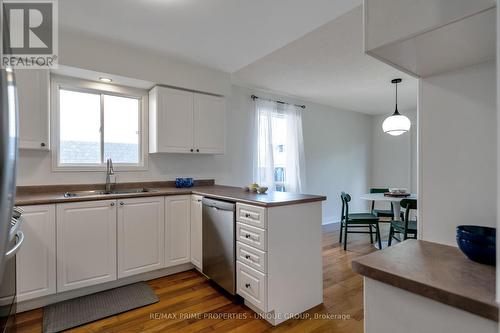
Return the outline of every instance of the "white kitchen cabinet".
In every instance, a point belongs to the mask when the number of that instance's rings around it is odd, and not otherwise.
[[[198,94],[194,94],[194,147],[197,152],[211,154],[224,154],[225,150],[225,101],[223,98],[209,95]]]
[[[57,233],[57,291],[61,292],[111,281],[116,280],[117,276],[116,255],[116,233],[117,209],[115,200],[98,201],[58,204],[56,225]]]
[[[203,94],[182,90],[156,86],[149,92],[149,134],[150,138],[149,147],[149,153],[192,153],[221,154],[225,153],[225,99],[221,97]]]
[[[19,106],[19,147],[22,149],[28,149],[47,150],[50,148],[49,131],[49,98],[50,74],[48,70],[40,69],[23,69],[15,71],[16,82]]]
[[[162,268],[164,264],[164,197],[147,197],[145,198],[137,198],[118,200],[117,241],[118,278],[121,278]]]
[[[202,270],[202,197],[197,195],[192,195],[191,198],[191,233],[190,237],[191,251],[191,261],[198,269]]]
[[[193,93],[186,91],[161,87],[155,87],[150,92],[149,96],[150,146],[150,153],[162,152],[181,153],[189,153],[193,147]]]
[[[16,260],[17,272],[16,276],[17,282],[17,301],[23,301],[56,293],[56,228],[55,205],[38,205],[34,206],[25,206],[21,208],[24,210],[23,217],[24,221],[20,228],[25,236],[25,241],[16,256]]]
[[[165,197],[165,266],[167,267],[190,262],[191,261],[190,250],[190,229],[191,195],[183,195],[181,196],[171,196]]]

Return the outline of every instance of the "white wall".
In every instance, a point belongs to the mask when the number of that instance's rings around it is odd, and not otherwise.
[[[419,103],[419,198],[421,235],[422,239],[456,246],[455,237],[455,226],[462,224],[473,224],[489,226],[496,226],[497,133],[496,104],[496,73],[494,61],[423,79],[420,84]]]
[[[372,116],[354,112],[334,109],[318,105],[307,104],[307,108],[303,114],[303,130],[306,161],[306,192],[311,193],[320,193],[325,195],[329,198],[323,205],[323,214],[324,222],[339,222],[341,211],[340,192],[345,191],[351,194],[352,200],[350,208],[352,212],[367,210],[367,202],[358,198],[362,194],[367,193],[370,186],[371,146]]]
[[[383,188],[396,187],[406,188],[413,193],[417,193],[417,112],[415,110],[401,112],[410,118],[412,125],[410,131],[399,136],[392,136],[383,132],[382,128],[382,124],[388,115],[376,116],[373,117],[372,140],[372,148],[371,187]]]

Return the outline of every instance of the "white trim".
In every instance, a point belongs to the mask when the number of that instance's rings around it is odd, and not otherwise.
[[[148,93],[146,90],[83,80],[82,79],[51,75],[51,106],[50,111],[51,117],[51,131],[50,135],[51,139],[52,155],[52,171],[73,172],[77,171],[81,172],[106,171],[106,166],[104,163],[100,164],[76,165],[67,164],[63,165],[59,165],[59,90],[62,89],[115,96],[134,98],[140,100],[139,125],[141,134],[140,136],[139,155],[141,160],[139,164],[131,164],[115,163],[114,168],[117,171],[141,171],[148,170],[148,128]]]
[[[123,278],[108,282],[63,292],[60,292],[45,296],[20,302],[17,303],[17,313],[20,313],[63,301],[99,292],[142,281],[148,281],[162,277],[171,275],[194,269],[193,264],[188,263],[170,267],[164,268],[157,270]]]

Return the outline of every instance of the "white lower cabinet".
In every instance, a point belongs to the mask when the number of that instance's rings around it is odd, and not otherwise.
[[[268,312],[267,303],[267,276],[264,274],[238,261],[237,262],[237,294],[241,296],[259,309],[265,312]]]
[[[23,217],[24,221],[21,227],[21,229],[25,236],[25,241],[16,256],[17,301],[23,301],[56,293],[56,241],[55,237],[56,229],[55,205],[39,205],[35,206],[23,206]]]
[[[94,201],[74,203],[57,204],[57,291],[61,292],[111,281],[116,280],[117,276],[116,255],[116,232],[117,212],[115,200],[104,200],[102,201]]]
[[[190,219],[191,211],[191,195],[183,195],[181,196],[171,196],[165,197],[165,266],[167,267],[190,262],[191,261],[190,250],[190,227],[191,223]]]
[[[145,198],[138,198],[118,200],[117,240],[118,268],[118,278],[121,278],[162,268],[164,264],[164,218],[165,214],[164,197],[147,197]]]
[[[268,312],[268,278],[267,274],[268,270],[267,235],[267,212],[266,208],[237,203],[236,208],[236,229],[237,293],[256,308],[263,312]]]
[[[190,238],[191,252],[191,261],[198,269],[202,270],[202,197],[197,195],[191,195],[191,234]]]

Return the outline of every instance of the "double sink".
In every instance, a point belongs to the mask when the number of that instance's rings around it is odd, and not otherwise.
[[[158,189],[139,188],[137,189],[120,189],[108,191],[102,190],[74,191],[76,192],[66,192],[62,195],[66,198],[77,197],[93,196],[102,195],[113,195],[128,194],[147,193],[158,192]]]

